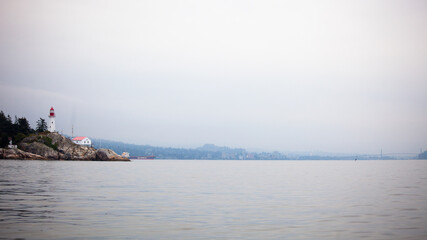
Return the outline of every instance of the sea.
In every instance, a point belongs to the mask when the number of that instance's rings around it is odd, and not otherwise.
[[[40,161],[0,160],[0,239],[407,239],[427,239],[427,160],[360,160],[356,161],[342,160],[303,161],[283,160],[278,161],[174,160],[137,160],[129,162]]]

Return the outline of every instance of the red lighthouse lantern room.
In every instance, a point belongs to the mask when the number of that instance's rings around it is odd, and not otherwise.
[[[51,106],[50,113],[49,117],[55,117],[54,108],[52,107]]]

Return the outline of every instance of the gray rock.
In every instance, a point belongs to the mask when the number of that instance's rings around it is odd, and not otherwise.
[[[42,156],[35,154],[26,152],[19,149],[13,148],[15,149],[1,148],[0,149],[0,159],[5,159],[24,160],[48,160],[48,159]]]
[[[129,161],[129,160],[118,155],[113,151],[109,149],[101,149],[97,150],[91,147],[76,144],[69,139],[63,136],[58,133],[48,133],[43,133],[32,135],[22,140],[20,144],[19,143],[19,148],[25,151],[43,156],[47,159],[66,160],[83,160],[114,161]]]
[[[19,148],[26,152],[27,152],[43,156],[44,157],[47,159],[55,160],[59,160],[60,158],[60,153],[51,148],[47,146],[42,143],[38,142],[33,142],[31,143],[21,143],[19,144]]]
[[[103,161],[129,161],[129,159],[122,157],[110,149],[98,149],[96,152],[96,160]]]

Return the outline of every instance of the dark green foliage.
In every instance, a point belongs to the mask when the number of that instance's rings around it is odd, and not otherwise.
[[[22,133],[18,133],[15,137],[15,144],[17,144],[21,142],[27,135],[26,135]]]
[[[18,118],[17,125],[17,127],[18,133],[22,133],[26,135],[30,134],[31,133],[35,131],[31,128],[29,123],[27,119],[23,117],[22,118]]]
[[[9,141],[9,137],[10,137],[14,136],[17,132],[16,130],[16,126],[13,124],[10,116],[6,117],[3,112],[2,110],[0,113],[0,138],[1,136],[0,143],[0,147],[4,147],[8,145]]]
[[[21,140],[26,136],[35,131],[30,127],[30,125],[28,121],[25,117],[17,118],[15,115],[15,121],[16,122],[12,123],[12,119],[9,114],[7,118],[3,112],[4,111],[0,111],[0,147],[4,147],[8,145],[9,141],[9,138],[12,138],[13,143],[19,142]]]
[[[55,150],[58,150],[58,145],[56,144],[52,144],[52,139],[46,136],[39,136],[39,139],[42,140],[42,143],[51,148]]]
[[[2,147],[7,146],[8,142],[9,133],[11,132],[12,128],[12,123],[9,115],[9,119],[8,117],[7,119],[2,110],[0,113],[0,147]]]
[[[9,142],[7,133],[3,132],[1,132],[0,137],[0,147],[4,147],[8,145],[8,141]]]
[[[37,121],[36,133],[37,132],[43,132],[47,131],[47,124],[45,120],[46,119],[40,118],[41,119]]]

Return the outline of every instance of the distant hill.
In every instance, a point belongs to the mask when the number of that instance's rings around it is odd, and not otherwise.
[[[425,152],[419,154],[418,157],[418,159],[427,159],[427,151],[423,151]]]
[[[242,152],[246,152],[246,150],[241,148],[237,148],[233,149],[228,147],[223,147],[217,146],[213,144],[206,144],[201,147],[195,148],[198,150],[202,151],[219,152],[237,152],[241,153]]]
[[[330,153],[320,154],[322,153],[310,154],[305,152],[299,153],[291,153],[289,159],[285,154],[276,151],[272,152],[252,152],[242,148],[232,148],[224,146],[217,146],[213,144],[206,144],[200,147],[192,149],[184,148],[159,147],[148,145],[144,145],[130,144],[121,142],[102,139],[91,138],[93,146],[96,148],[106,148],[114,150],[116,153],[120,154],[128,151],[131,157],[144,156],[149,156],[154,155],[158,159],[191,159],[214,160],[286,160],[290,159],[295,160],[352,160],[356,159],[361,160],[374,160],[409,159],[395,156],[381,156],[378,154],[360,154],[356,155],[352,154],[336,154]],[[419,159],[427,159],[427,151],[418,156]]]
[[[116,153],[120,154],[123,152],[129,152],[131,157],[134,156],[146,156],[155,155],[157,159],[198,159],[221,160],[243,160],[248,159],[252,160],[263,159],[281,160],[286,159],[286,156],[277,152],[271,153],[252,153],[240,148],[219,147],[213,144],[206,144],[201,147],[193,149],[156,147],[148,145],[141,145],[129,144],[121,142],[101,139],[92,139],[92,143],[95,148],[106,148],[114,150]]]

